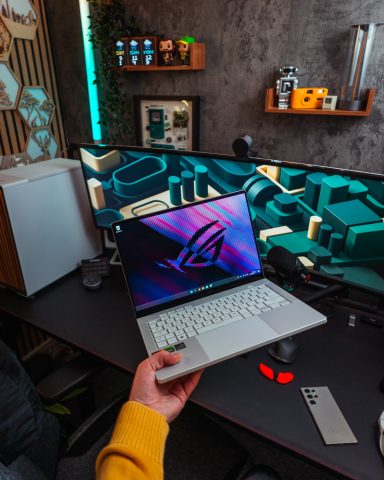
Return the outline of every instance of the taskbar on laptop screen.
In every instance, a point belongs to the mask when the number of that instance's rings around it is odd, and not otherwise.
[[[210,284],[202,285],[191,290],[187,290],[180,293],[176,294],[170,296],[165,299],[148,302],[137,307],[136,306],[136,311],[139,312],[146,310],[150,308],[157,307],[163,304],[176,302],[178,300],[185,299],[186,297],[196,295],[200,293],[208,292],[208,290],[214,289],[218,289],[241,278],[250,277],[250,276],[259,275],[261,272],[261,268],[255,271],[245,274],[239,275],[232,278],[227,279],[215,282]]]
[[[305,164],[255,158],[244,160],[235,159],[231,156],[194,152],[154,150],[137,147],[82,145],[78,146],[96,225],[101,228],[110,228],[112,222],[170,208],[174,206],[239,190],[246,192],[261,255],[264,259],[269,249],[275,246],[282,246],[298,257],[310,270],[341,282],[384,295],[384,183],[383,175]]]
[[[213,293],[220,287],[231,283],[236,284],[247,277],[262,275],[262,268],[244,191],[236,194],[221,196],[210,201],[201,202],[132,220],[118,222],[113,225],[113,230],[127,282],[137,312],[162,304],[170,303],[188,296],[197,298],[209,290]]]

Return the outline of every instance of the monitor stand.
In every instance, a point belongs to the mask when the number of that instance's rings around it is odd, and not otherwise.
[[[106,249],[110,249],[114,250],[114,251],[109,261],[110,265],[116,265],[121,266],[121,263],[118,250],[117,249],[116,243],[110,240],[108,236],[108,232],[104,229],[104,245]]]

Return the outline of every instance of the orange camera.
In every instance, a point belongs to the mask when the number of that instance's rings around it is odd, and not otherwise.
[[[304,108],[313,109],[318,109],[322,108],[323,98],[328,95],[328,88],[298,88],[292,90],[291,95],[291,108],[296,109],[306,109]]]

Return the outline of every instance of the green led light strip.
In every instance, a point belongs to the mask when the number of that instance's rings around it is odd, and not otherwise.
[[[89,39],[90,14],[88,0],[79,0],[81,22],[83,38],[85,62],[86,66],[87,81],[91,120],[92,134],[94,142],[98,142],[102,139],[100,123],[99,106],[97,85],[93,82],[96,78],[95,73],[95,64],[93,46]]]

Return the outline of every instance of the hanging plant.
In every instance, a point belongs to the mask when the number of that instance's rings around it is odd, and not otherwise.
[[[124,84],[125,77],[113,67],[115,43],[120,37],[140,34],[140,30],[133,16],[126,22],[126,0],[88,0],[90,7],[90,34],[89,38],[93,45],[95,52],[95,82],[98,86],[100,122],[102,129],[103,139],[108,142],[125,144],[132,141],[133,133],[133,117],[131,109],[131,102]]]

